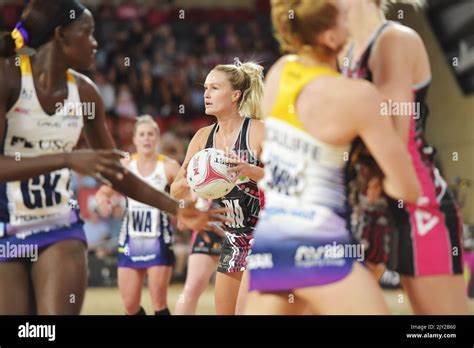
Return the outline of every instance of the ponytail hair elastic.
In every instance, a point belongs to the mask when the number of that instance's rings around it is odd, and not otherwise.
[[[15,43],[15,47],[17,52],[24,47],[28,45],[29,41],[29,37],[28,33],[26,29],[21,21],[18,21],[16,25],[14,30],[11,32],[11,36],[13,39]]]
[[[234,58],[234,66],[238,68],[240,68],[242,65],[242,63],[238,57]]]

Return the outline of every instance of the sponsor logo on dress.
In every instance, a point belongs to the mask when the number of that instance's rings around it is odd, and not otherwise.
[[[249,255],[246,260],[248,264],[247,263],[249,271],[250,270],[255,269],[269,269],[273,268],[273,264],[272,255],[271,253],[260,253],[262,254],[257,254]]]
[[[48,120],[40,120],[37,122],[37,126],[41,128],[45,128],[49,127],[54,128],[59,128],[61,127],[61,123],[59,122],[52,122]]]
[[[20,98],[28,100],[31,100],[33,96],[33,91],[31,89],[27,89],[23,88],[21,92]]]
[[[49,139],[36,141],[32,141],[20,136],[12,136],[10,143],[11,147],[21,147],[26,149],[49,150],[68,152],[72,151],[75,145],[75,141],[65,141],[61,139]]]
[[[30,113],[28,109],[23,108],[19,107],[15,107],[13,111],[18,114],[24,115],[28,115]]]

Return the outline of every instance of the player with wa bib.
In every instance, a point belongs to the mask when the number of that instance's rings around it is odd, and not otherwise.
[[[204,84],[205,112],[217,118],[217,122],[213,125],[202,128],[195,134],[188,148],[184,164],[171,188],[172,197],[184,198],[191,192],[185,176],[190,159],[198,152],[206,148],[222,149],[229,157],[226,161],[234,166],[227,171],[236,174],[236,184],[230,192],[221,198],[212,200],[214,204],[230,209],[228,217],[232,221],[224,223],[225,237],[222,243],[218,264],[215,291],[216,314],[238,314],[242,313],[248,286],[248,277],[245,271],[253,234],[261,206],[261,193],[256,184],[263,176],[264,172],[259,159],[264,135],[264,126],[260,120],[262,115],[260,107],[263,91],[262,66],[249,62],[243,64],[239,62],[234,65],[218,65],[208,75]],[[183,294],[178,302],[177,307],[180,314],[194,313],[196,302],[195,297],[196,289],[201,290],[206,285],[194,278],[203,271],[192,271],[199,268],[192,264],[193,260],[207,266],[207,273],[204,282],[208,283],[213,271],[212,256],[192,254],[190,258],[187,278]],[[193,251],[197,249],[196,245],[200,240],[196,239]]]
[[[165,212],[127,197],[127,208],[122,225],[119,241],[118,278],[118,284],[127,315],[145,314],[144,309],[140,306],[141,294],[144,278],[148,276],[148,285],[154,310],[156,315],[170,315],[167,303],[167,290],[172,274],[172,267],[175,262],[172,239],[173,228],[169,217]],[[156,149],[159,144],[159,127],[150,115],[138,117],[134,127],[133,140],[137,153],[132,155],[128,160],[124,160],[124,166],[156,189],[164,192],[169,190],[169,185],[175,178],[180,168],[176,161],[158,153]],[[115,191],[104,184],[96,194],[97,202],[102,213],[108,215],[110,208],[110,201]]]

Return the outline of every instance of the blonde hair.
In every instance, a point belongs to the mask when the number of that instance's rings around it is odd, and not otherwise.
[[[314,41],[316,35],[335,26],[337,21],[338,10],[334,3],[329,0],[271,0],[271,13],[272,21],[275,31],[275,37],[279,41],[282,51],[296,53],[306,48],[311,48],[311,50],[325,54],[329,53],[327,48],[316,45]]]
[[[238,109],[241,115],[244,115],[252,118],[261,120],[263,117],[263,112],[261,106],[263,98],[263,67],[257,63],[251,62],[242,63],[238,62],[236,65],[229,64],[221,65],[217,65],[213,70],[222,72],[227,74],[229,78],[229,81],[233,89],[241,91],[241,95],[238,101]]]
[[[377,6],[379,6],[384,12],[388,11],[388,10],[391,5],[400,4],[406,4],[414,6],[415,8],[419,8],[423,7],[426,3],[426,1],[424,0],[375,0]]]
[[[160,134],[160,129],[157,123],[153,118],[152,116],[148,115],[140,115],[142,116],[138,116],[136,122],[135,121],[133,132],[133,136],[135,136],[139,126],[143,124],[148,124],[155,130],[157,134]]]

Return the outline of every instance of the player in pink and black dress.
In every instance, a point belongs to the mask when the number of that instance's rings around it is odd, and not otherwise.
[[[261,205],[260,200],[260,192],[256,184],[263,176],[264,172],[259,160],[264,131],[261,115],[260,103],[263,93],[262,67],[253,63],[246,63],[236,65],[218,65],[208,75],[205,82],[205,98],[206,114],[216,116],[217,123],[199,130],[193,138],[188,149],[185,161],[175,181],[171,187],[171,195],[177,198],[185,198],[190,192],[185,176],[187,165],[194,154],[206,148],[216,148],[224,151],[229,158],[228,162],[235,165],[228,171],[236,173],[236,185],[229,194],[211,203],[231,209],[228,217],[231,221],[222,226],[226,232],[221,247],[218,264],[215,291],[216,314],[234,314],[242,313],[248,286],[248,276],[246,271],[246,259],[249,254],[253,231],[256,225]],[[205,272],[209,278],[215,268],[216,257],[200,254],[192,254],[188,268],[188,276],[183,293],[178,301],[175,313],[180,314],[193,313],[197,304],[196,297],[210,279],[198,280],[196,276]],[[197,251],[206,244],[201,240],[196,239],[192,250]],[[195,266],[195,261],[207,266],[207,272]],[[209,241],[217,246],[219,240]]]
[[[343,72],[349,77],[365,79],[374,83],[382,93],[386,101],[381,107],[387,111],[387,117],[391,117],[398,133],[406,143],[422,189],[422,196],[417,204],[408,204],[390,199],[382,192],[381,185],[382,179],[381,172],[360,140],[352,147],[351,196],[355,214],[353,226],[359,237],[368,247],[366,257],[367,261],[394,269],[402,275],[402,283],[409,296],[414,312],[418,314],[459,314],[468,312],[462,266],[462,224],[456,203],[434,163],[435,150],[427,142],[424,135],[428,112],[426,98],[431,79],[430,63],[424,44],[416,32],[398,23],[386,20],[382,10],[389,2],[381,0],[359,0],[350,2],[349,21],[354,42],[342,64]],[[422,1],[411,1],[412,5]]]
[[[217,270],[224,273],[244,271],[246,268],[246,260],[253,231],[258,220],[258,217],[261,206],[261,194],[256,181],[246,177],[237,179],[236,186],[227,194],[221,198],[212,201],[222,207],[232,209],[231,217],[233,221],[225,224],[227,231],[220,254],[220,258]],[[235,143],[231,150],[242,160],[258,167],[262,167],[261,162],[253,155],[248,143],[249,129],[251,122],[251,118],[244,118],[243,122]],[[213,127],[207,141],[205,148],[215,148],[215,139],[216,135],[219,131],[219,123],[216,123]]]

